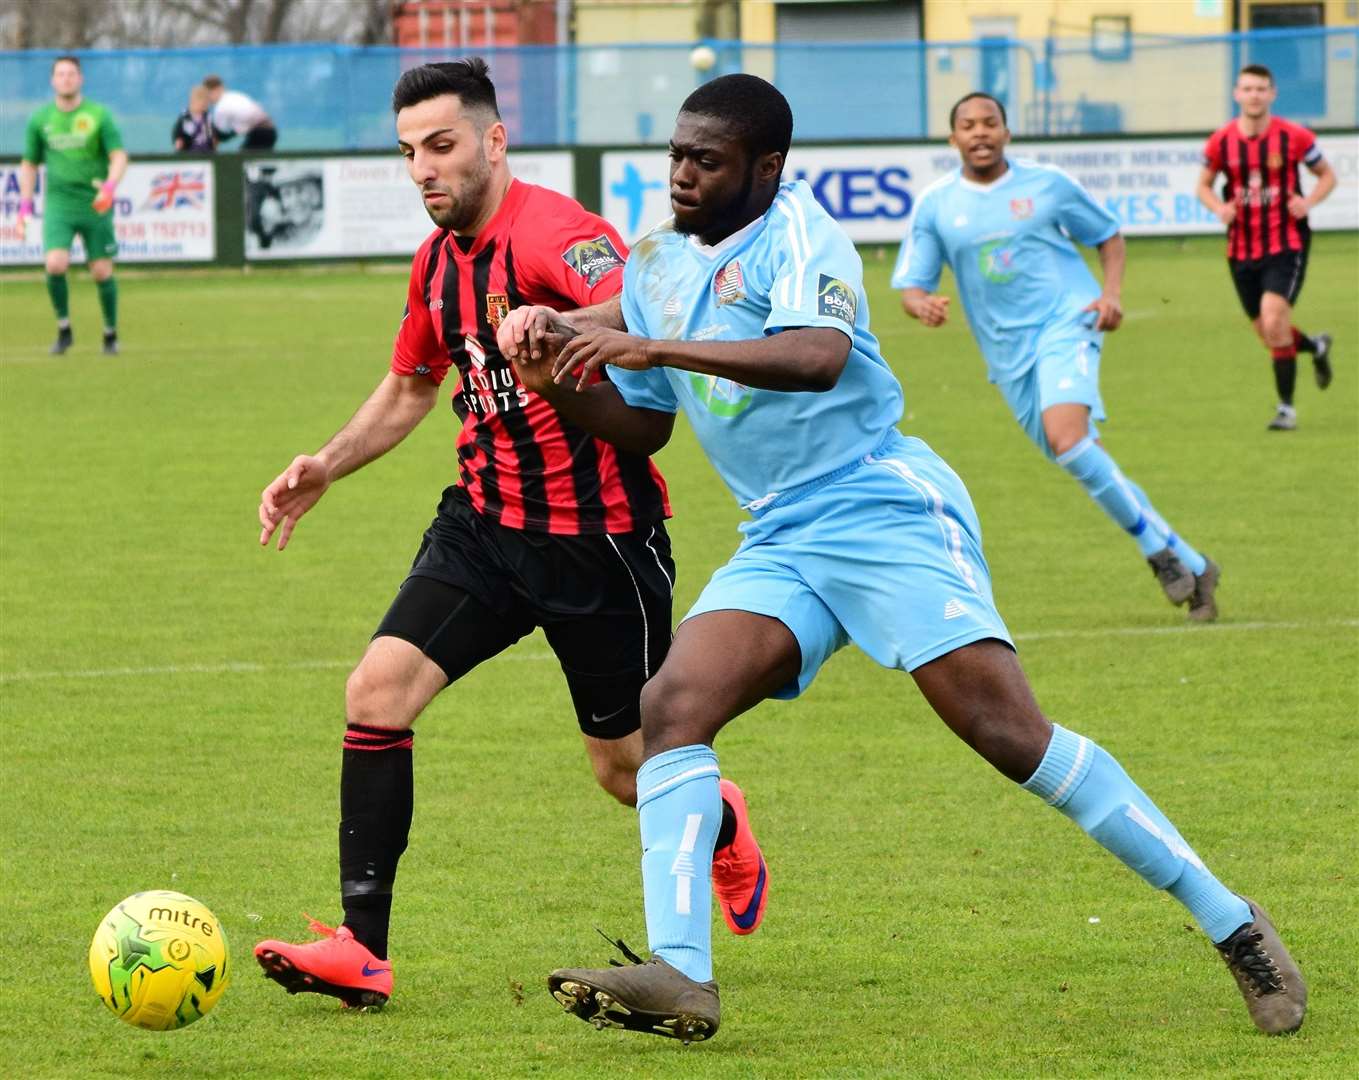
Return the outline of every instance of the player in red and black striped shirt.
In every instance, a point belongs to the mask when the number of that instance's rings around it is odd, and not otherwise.
[[[401,589],[348,682],[341,782],[340,875],[344,922],[337,930],[313,923],[324,939],[301,945],[265,940],[254,951],[266,974],[290,990],[328,993],[351,1005],[381,1005],[391,995],[393,980],[387,949],[393,881],[413,817],[412,724],[428,703],[445,687],[540,626],[563,668],[592,767],[602,787],[626,805],[636,803],[635,775],[641,760],[639,693],[669,649],[674,568],[663,520],[670,514],[664,481],[645,455],[618,449],[566,421],[542,398],[526,389],[495,343],[499,322],[516,306],[537,304],[568,312],[598,304],[615,317],[627,250],[613,228],[569,198],[511,177],[505,132],[485,63],[475,58],[411,69],[398,80],[393,100],[401,149],[436,229],[414,256],[406,306],[387,375],[350,421],[313,456],[300,456],[261,494],[262,545],[277,532],[279,549],[331,483],[393,449],[437,403],[446,376],[456,374],[450,405],[461,423],[454,474]],[[741,799],[724,802],[724,842],[749,835]],[[482,723],[495,724],[497,704],[482,709]]]
[[[1228,227],[1228,258],[1233,281],[1245,311],[1271,355],[1279,403],[1270,430],[1292,430],[1297,426],[1293,400],[1298,351],[1311,352],[1317,384],[1323,390],[1331,383],[1330,335],[1306,336],[1292,324],[1292,309],[1304,281],[1310,237],[1307,214],[1332,191],[1337,181],[1309,129],[1274,116],[1269,112],[1277,92],[1271,71],[1260,65],[1248,65],[1240,70],[1233,93],[1241,114],[1207,139],[1197,192],[1201,201]],[[1306,196],[1300,186],[1300,165],[1305,165],[1319,180]],[[1222,199],[1213,191],[1213,183],[1219,172],[1227,176]]]

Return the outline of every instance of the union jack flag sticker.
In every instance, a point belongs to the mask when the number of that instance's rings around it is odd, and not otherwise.
[[[143,208],[159,211],[188,207],[201,207],[205,204],[206,186],[204,170],[173,170],[156,174],[152,180],[149,193]]]

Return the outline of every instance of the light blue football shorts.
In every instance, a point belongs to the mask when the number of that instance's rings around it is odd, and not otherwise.
[[[742,610],[779,619],[792,631],[802,651],[799,677],[774,696],[791,699],[806,690],[827,658],[851,640],[880,665],[909,671],[969,643],[990,638],[1013,643],[995,606],[976,513],[962,481],[924,442],[892,431],[876,451],[825,477],[783,494],[740,527],[745,538],[729,562],[717,571],[685,618],[716,610]]]
[[[1077,322],[1063,321],[1040,330],[1031,348],[1036,359],[1023,376],[997,385],[1026,434],[1051,460],[1056,458],[1043,430],[1042,413],[1052,406],[1070,403],[1085,404],[1090,410],[1090,433],[1093,438],[1100,438],[1095,422],[1107,419],[1099,389],[1099,366],[1104,335]]]

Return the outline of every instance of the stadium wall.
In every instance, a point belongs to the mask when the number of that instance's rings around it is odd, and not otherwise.
[[[300,154],[136,159],[119,191],[115,214],[123,263],[188,263],[238,266],[282,260],[408,258],[431,227],[401,159],[393,154]],[[1204,133],[1117,139],[1020,141],[1012,152],[1063,166],[1115,214],[1125,234],[1150,236],[1221,232],[1216,219],[1199,205],[1194,195]],[[956,166],[957,154],[944,143],[794,144],[785,175],[806,179],[822,202],[858,243],[897,243],[902,237],[916,197],[931,181]],[[630,242],[668,214],[668,157],[652,145],[590,148],[521,148],[511,154],[511,166],[518,177],[571,194],[609,219]],[[1337,191],[1311,215],[1315,229],[1359,230],[1359,132],[1323,134],[1320,145],[1340,179]],[[17,229],[18,161],[0,159],[0,268],[32,267],[41,264],[41,222],[30,222],[23,238]]]
[[[1246,61],[1267,63],[1280,77],[1279,114],[1319,129],[1348,130],[1359,126],[1359,26],[1200,36],[1133,35],[1111,41],[1096,36],[938,41],[812,42],[711,41],[716,63],[700,71],[691,62],[693,43],[500,47],[485,50],[512,140],[517,145],[665,144],[677,104],[701,81],[726,72],[749,71],[772,79],[790,97],[801,141],[918,140],[946,137],[948,108],[964,92],[984,88],[1006,102],[1013,132],[1028,137],[1113,135],[1211,130],[1232,114],[1233,73]],[[393,144],[390,90],[402,71],[419,63],[449,58],[448,50],[309,45],[81,52],[87,93],[111,109],[134,156],[168,152],[171,123],[184,107],[189,89],[211,70],[261,101],[278,124],[281,152],[385,150]],[[52,50],[0,53],[0,154],[19,154],[27,117],[48,99]]]

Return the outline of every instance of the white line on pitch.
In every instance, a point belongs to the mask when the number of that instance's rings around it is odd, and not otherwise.
[[[1338,627],[1359,627],[1359,619],[1339,619],[1304,622],[1262,621],[1231,623],[1187,624],[1179,626],[1151,627],[1132,627],[1082,630],[1074,629],[1043,631],[1015,634],[1014,638],[1018,642],[1061,639],[1198,634],[1210,632],[1224,632],[1298,629],[1302,630]]]
[[[216,664],[193,664],[22,672],[0,674],[0,684],[55,679],[93,679],[166,675],[221,674],[246,674],[351,668],[358,661],[357,655],[353,659],[300,661],[284,664],[270,664],[254,662],[228,662]],[[1263,621],[1165,627],[1131,627],[1100,629],[1070,629],[1014,634],[1017,643],[1063,639],[1093,639],[1109,637],[1196,635],[1212,632],[1245,632],[1359,627],[1359,619],[1338,619],[1305,622]],[[496,662],[513,661],[543,661],[556,659],[550,651],[514,651],[495,657]]]
[[[201,674],[245,674],[353,668],[359,658],[357,653],[353,659],[303,661],[281,664],[271,664],[251,662],[228,662],[216,664],[193,664],[23,672],[0,674],[0,684],[27,681],[62,679],[93,679],[166,675],[171,676]],[[496,661],[534,661],[556,659],[550,652],[513,652],[496,657]]]

